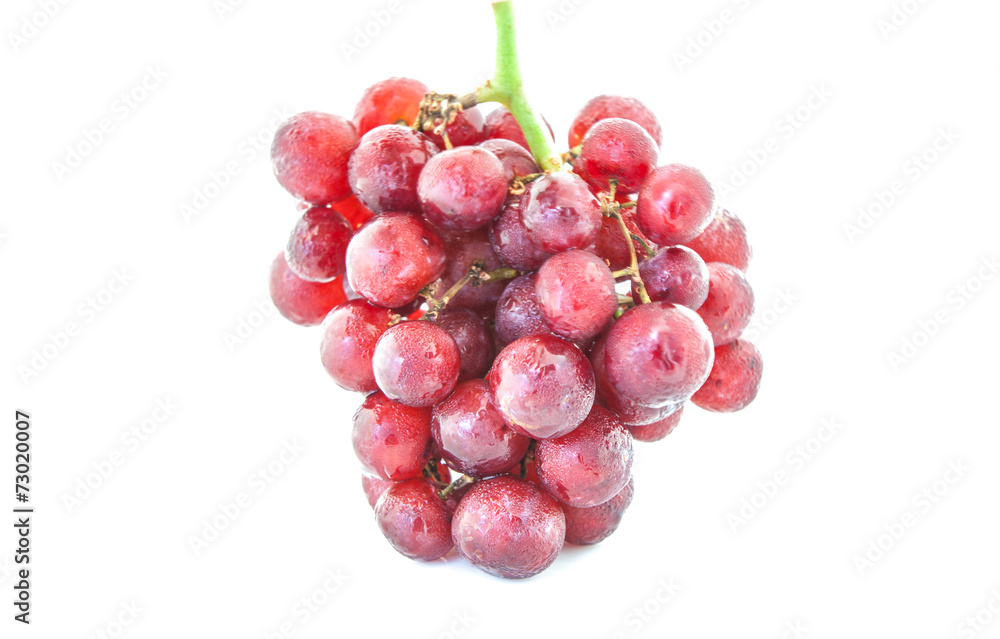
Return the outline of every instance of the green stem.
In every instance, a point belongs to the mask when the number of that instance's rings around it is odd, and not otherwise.
[[[547,172],[564,170],[564,165],[561,155],[555,152],[549,137],[547,128],[539,114],[531,107],[524,90],[517,52],[513,0],[500,0],[493,3],[497,35],[496,67],[493,79],[474,92],[478,102],[499,102],[513,114],[522,129],[536,162],[543,171]]]

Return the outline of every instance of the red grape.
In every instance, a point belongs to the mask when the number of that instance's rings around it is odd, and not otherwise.
[[[696,313],[685,307],[665,302],[652,302],[628,310],[615,323],[609,332],[606,344],[605,364],[609,381],[620,394],[636,402],[649,406],[662,406],[687,400],[706,380],[711,369],[713,358],[711,334]]]
[[[589,353],[595,377],[597,399],[616,414],[623,423],[629,427],[654,423],[661,420],[675,410],[679,403],[673,403],[660,407],[652,407],[643,405],[620,394],[610,382],[607,377],[606,366],[606,350],[607,332],[595,344]]]
[[[654,442],[662,440],[674,430],[682,417],[683,411],[683,403],[667,416],[660,420],[646,425],[628,426],[629,431],[632,435],[634,440],[644,442]]]
[[[360,136],[379,126],[403,122],[407,125],[413,124],[419,112],[420,103],[429,91],[428,87],[419,81],[407,78],[393,77],[376,83],[365,91],[355,109],[354,122]]]
[[[426,561],[438,559],[448,553],[453,546],[451,535],[452,512],[444,500],[439,497],[434,483],[422,476],[397,483],[387,489],[378,501],[375,509],[378,526],[386,538],[397,551],[410,558]]]
[[[446,398],[454,389],[460,370],[460,354],[455,341],[445,329],[431,322],[417,320],[401,322],[387,329],[375,346],[372,363],[375,379],[379,387],[391,400],[413,407],[430,407]]]
[[[508,183],[518,176],[525,176],[538,173],[540,170],[530,152],[523,146],[510,140],[500,138],[484,140],[478,146],[491,152],[499,159],[504,168],[506,179]]]
[[[629,120],[618,118],[609,118],[597,122],[588,132],[583,142],[581,153],[574,166],[593,188],[607,191],[611,180],[618,181],[617,191],[626,194],[636,193],[645,179],[655,167],[659,153],[657,144],[641,126]]]
[[[536,296],[543,317],[553,332],[570,340],[588,339],[599,334],[613,317],[618,305],[614,278],[608,266],[598,257],[591,253],[577,250],[571,250],[553,256],[546,261],[538,272],[535,285]]]
[[[514,142],[526,149],[531,149],[521,128],[514,115],[505,108],[500,107],[486,115],[486,138],[491,139],[506,139]],[[548,129],[550,139],[554,141],[554,136],[551,125],[542,117],[543,122]]]
[[[477,107],[471,107],[458,113],[454,121],[446,127],[449,140],[454,147],[476,145],[486,140],[486,122],[482,111]],[[442,136],[436,134],[431,131],[426,131],[427,136],[441,149],[445,149],[446,145]]]
[[[754,312],[755,300],[753,291],[744,274],[734,266],[723,263],[714,262],[707,265],[710,273],[708,296],[704,303],[697,311],[711,332],[715,346],[721,346],[736,340],[748,326]]]
[[[544,251],[556,253],[575,248],[586,248],[596,240],[602,217],[599,203],[580,177],[571,173],[559,172],[547,174],[531,183],[522,198],[520,206],[521,220],[532,243]]]
[[[331,205],[333,209],[345,217],[355,231],[376,215],[364,205],[356,196],[350,194],[350,196]]]
[[[298,276],[289,268],[283,251],[274,260],[271,267],[269,285],[271,299],[281,315],[296,324],[310,326],[321,323],[328,312],[333,308],[346,300],[342,282],[338,279],[328,282],[321,283],[304,280]]]
[[[663,301],[675,303],[696,310],[705,302],[709,291],[709,270],[707,264],[693,251],[683,246],[663,247],[651,258],[640,263],[639,272],[650,298],[654,301]],[[633,284],[633,298],[637,295]]]
[[[494,342],[490,329],[485,320],[473,311],[467,308],[456,307],[446,309],[438,315],[437,323],[449,333],[455,341],[460,353],[461,363],[458,381],[462,381],[484,377],[489,370],[496,353]]]
[[[688,247],[695,251],[707,262],[723,262],[733,266],[746,273],[752,257],[752,250],[748,241],[746,227],[740,218],[726,210],[722,209],[718,212],[709,225],[701,234],[687,243]]]
[[[633,499],[634,489],[634,482],[630,479],[625,487],[610,500],[602,504],[587,508],[577,508],[566,505],[562,505],[566,521],[566,542],[578,545],[589,545],[598,543],[612,534],[618,527],[625,512]]]
[[[571,343],[553,335],[537,334],[521,338],[507,345],[496,358],[489,376],[493,403],[500,409],[505,420],[515,431],[537,439],[548,439],[568,434],[586,419],[594,403],[595,385],[592,368],[580,349]]]
[[[349,243],[346,260],[348,281],[353,289],[374,304],[389,308],[399,307],[413,300],[423,288],[441,276],[446,266],[446,253],[442,242],[429,224],[420,217],[404,213],[387,213],[377,217],[358,231]]]
[[[374,306],[362,299],[346,301],[331,311],[323,322],[320,350],[321,363],[336,383],[347,390],[361,392],[370,392],[377,389],[372,366],[372,358],[377,341],[387,329],[393,318],[393,312],[387,309]]]
[[[486,229],[480,229],[472,232],[444,232],[440,234],[445,244],[447,259],[446,268],[437,285],[437,294],[442,294],[466,275],[473,263],[477,261],[482,263],[486,272],[501,268],[503,264],[493,251]],[[505,288],[506,280],[484,281],[479,287],[470,282],[465,285],[451,301],[448,307],[466,307],[484,315],[492,315],[496,305]]]
[[[411,407],[390,400],[380,391],[368,395],[355,414],[353,426],[353,447],[365,473],[384,479],[399,481],[419,476],[431,457],[433,442],[430,431],[431,409]]]
[[[542,487],[560,502],[578,508],[589,508],[608,501],[622,490],[630,479],[633,456],[632,438],[627,429],[611,411],[596,405],[587,418],[575,430],[561,437],[539,441],[535,453],[536,468]]]
[[[738,340],[716,348],[714,365],[707,381],[694,395],[691,401],[701,408],[715,412],[733,412],[741,410],[750,404],[757,396],[763,369],[761,354],[753,344],[745,340]]]
[[[291,117],[277,129],[271,148],[271,156],[274,173],[279,183],[293,195],[314,205],[324,206],[347,197],[351,191],[347,174],[348,159],[358,145],[358,135],[353,124],[342,117],[316,112],[304,112]]]
[[[418,180],[418,194],[423,212],[426,218],[436,225],[453,230],[473,230],[489,224],[499,213],[507,196],[507,184],[503,166],[497,158],[487,150],[476,147],[460,147],[439,153],[428,161]]]
[[[569,139],[569,148],[574,148],[582,143],[587,133],[595,123],[608,118],[623,118],[639,124],[652,138],[658,146],[662,145],[662,133],[660,125],[654,113],[638,100],[634,98],[618,96],[603,95],[592,99],[582,108],[575,118],[570,128]]]
[[[387,490],[397,482],[386,480],[368,475],[362,473],[362,487],[365,495],[372,509],[374,510],[380,497]]]
[[[489,232],[490,242],[495,253],[505,264],[517,270],[526,271],[537,269],[552,254],[538,248],[529,240],[527,230],[521,222],[520,209],[521,198],[509,198],[506,204],[491,226]]]
[[[491,403],[488,383],[480,378],[458,384],[451,396],[433,408],[431,427],[432,436],[440,449],[447,464],[456,471],[475,477],[483,477],[504,472],[521,459],[527,452],[530,440],[507,426],[497,408]]]
[[[465,495],[454,512],[452,524],[452,536],[456,550],[474,565],[492,575],[515,579],[531,577],[539,573],[552,564],[563,546],[565,534],[565,517],[560,507],[552,497],[530,482],[507,475],[501,475],[478,483]]]
[[[637,200],[637,220],[644,233],[656,243],[662,245],[686,244],[704,231],[711,221],[714,202],[714,192],[703,174],[693,168],[675,164],[660,167],[653,171],[644,182]]]
[[[427,162],[438,152],[438,148],[424,135],[402,125],[384,125],[371,130],[363,136],[348,163],[348,174],[351,190],[367,208],[376,213],[394,211],[421,212],[417,189],[419,177]]]
[[[512,280],[507,286],[497,305],[495,323],[498,336],[503,344],[508,344],[520,338],[536,334],[552,334],[542,315],[536,294],[537,273],[526,273]]]
[[[306,211],[293,229],[286,248],[286,258],[289,268],[303,279],[316,282],[327,282],[343,274],[345,269],[345,259],[347,246],[353,234],[351,225],[342,215],[332,208],[314,207]]]

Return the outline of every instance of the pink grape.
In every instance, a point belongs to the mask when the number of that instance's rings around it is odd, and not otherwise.
[[[709,225],[702,233],[687,243],[687,247],[698,253],[706,263],[715,262],[721,262],[729,264],[746,273],[752,257],[752,249],[748,241],[746,228],[741,219],[727,210],[722,209],[718,212]]]
[[[382,392],[378,391],[368,395],[355,415],[352,435],[354,450],[366,473],[387,480],[400,481],[420,476],[423,468],[431,458],[433,443],[430,431],[431,409],[406,406],[388,399]]]
[[[661,420],[645,425],[627,426],[635,441],[647,442],[649,443],[662,440],[674,430],[680,421],[683,414],[683,405],[680,405],[672,412]]]
[[[627,429],[611,411],[596,405],[583,423],[573,431],[560,437],[539,441],[535,453],[536,468],[542,487],[562,503],[578,508],[589,508],[608,501],[621,491],[630,480],[633,457],[632,438]]]
[[[443,243],[429,224],[421,218],[404,213],[387,213],[377,217],[358,231],[349,243],[346,258],[347,277],[352,289],[374,304],[388,308],[397,308],[412,301],[422,289],[442,275],[446,265],[446,255]]]
[[[329,282],[320,283],[304,280],[295,274],[288,266],[283,251],[273,260],[270,273],[269,288],[271,299],[281,315],[296,324],[310,326],[320,324],[330,310],[347,299],[340,278]]]
[[[306,211],[293,229],[286,248],[286,257],[289,268],[303,279],[316,282],[328,282],[344,273],[345,267],[346,250],[353,233],[351,225],[342,215],[332,208],[313,207]]]
[[[701,408],[715,412],[735,412],[747,407],[757,396],[761,380],[763,368],[761,354],[755,346],[746,340],[739,339],[715,349],[715,362],[707,381],[694,395],[691,401]]]
[[[446,555],[453,546],[451,535],[452,512],[447,503],[438,496],[435,485],[427,478],[420,477],[397,483],[387,489],[378,501],[375,509],[377,523],[384,536],[397,551],[409,558],[425,561],[431,561]]]
[[[662,143],[662,132],[661,127],[654,113],[640,101],[634,98],[621,96],[601,95],[589,101],[576,116],[570,128],[569,139],[569,148],[573,148],[581,144],[587,133],[595,123],[608,118],[622,118],[633,121],[646,130],[659,147]]]
[[[452,522],[452,537],[456,551],[478,568],[492,575],[513,579],[527,578],[540,573],[553,563],[563,546],[565,535],[565,515],[554,499],[532,483],[509,475],[501,475],[478,483],[464,496],[455,511]]]
[[[695,312],[685,307],[665,302],[652,302],[628,310],[615,323],[607,336],[605,362],[609,381],[621,395],[641,404],[656,407],[687,400],[706,380],[711,369],[714,354],[710,332]]]
[[[631,479],[626,486],[610,500],[602,504],[587,508],[576,508],[566,505],[562,505],[566,520],[566,542],[578,545],[592,545],[604,540],[617,529],[625,512],[632,501],[634,493],[634,483]]]
[[[507,184],[503,166],[497,158],[487,150],[476,147],[461,147],[439,153],[429,160],[420,175],[417,190],[424,216],[435,225],[454,230],[473,230],[489,224],[499,213],[507,197]]]
[[[493,403],[499,408],[506,422],[517,432],[538,439],[554,438],[567,434],[580,425],[590,412],[595,399],[595,384],[592,368],[580,349],[571,343],[553,335],[536,334],[521,338],[507,345],[496,358],[489,376]]]
[[[685,244],[702,233],[711,221],[714,202],[714,192],[704,175],[695,169],[683,165],[673,164],[656,168],[644,181],[637,200],[637,220],[644,233],[658,245],[670,245]]]
[[[535,285],[536,296],[543,318],[554,333],[567,339],[578,340],[592,338],[599,334],[613,317],[618,306],[615,280],[609,268],[599,257],[585,251],[571,250],[553,256],[546,261],[538,272]]]
[[[583,141],[581,153],[575,166],[593,189],[608,191],[611,181],[617,182],[617,191],[626,194],[636,193],[645,179],[655,167],[659,153],[657,143],[641,126],[629,120],[618,118],[609,118],[600,121],[591,127]]]
[[[316,206],[325,206],[349,196],[351,191],[347,169],[348,159],[359,143],[355,126],[349,121],[339,116],[315,112],[304,112],[291,117],[276,130],[271,149],[271,156],[274,173],[279,183],[294,196]]]
[[[320,350],[321,362],[328,373],[338,385],[349,391],[368,392],[376,390],[377,386],[372,367],[372,359],[376,343],[389,326],[393,318],[392,310],[374,306],[361,299],[348,301],[334,308],[323,321]]]
[[[724,263],[712,262],[708,266],[710,276],[708,295],[698,312],[711,332],[715,346],[722,346],[736,340],[748,326],[754,312],[755,300],[753,291],[744,274],[734,266]]]
[[[445,329],[431,322],[417,320],[401,322],[387,329],[375,346],[372,363],[375,379],[380,389],[391,400],[413,407],[430,407],[446,398],[454,389],[460,370],[460,354],[456,342]]]
[[[600,205],[583,180],[575,174],[564,172],[547,174],[531,183],[522,198],[520,206],[521,221],[526,229],[531,242],[544,251],[556,253],[575,248],[586,248],[594,242],[601,225]]]
[[[382,213],[392,211],[421,212],[420,200],[417,193],[419,176],[430,159],[438,152],[438,148],[424,135],[405,126],[390,124],[374,128],[362,137],[348,163],[348,174],[351,190],[367,208],[376,213]]]
[[[502,473],[523,458],[528,449],[530,439],[516,432],[508,427],[498,409],[491,403],[488,383],[480,378],[460,383],[449,397],[433,408],[431,427],[432,435],[447,464],[458,472],[477,477],[483,477]]]

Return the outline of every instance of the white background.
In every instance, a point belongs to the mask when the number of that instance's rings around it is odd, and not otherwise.
[[[273,181],[268,160],[247,141],[259,135],[266,146],[279,114],[314,109],[350,115],[363,88],[392,74],[417,77],[439,91],[464,93],[486,78],[492,66],[493,26],[488,2],[402,0],[369,43],[355,38],[390,2],[244,1],[221,13],[212,0],[152,3],[118,1],[65,2],[25,44],[13,42],[44,2],[7,0],[3,10],[0,229],[4,416],[0,578],[3,636],[86,637],[101,630],[133,637],[266,637],[287,623],[296,636],[557,637],[1000,637],[1000,547],[997,391],[999,279],[983,262],[1000,257],[996,187],[1000,122],[998,3],[982,0],[906,2],[898,30],[886,31],[894,0],[650,2],[613,0],[518,3],[519,35],[529,95],[556,128],[561,147],[572,115],[589,98],[600,93],[634,94],[657,112],[664,127],[663,161],[697,165],[720,186],[751,173],[724,200],[749,226],[756,256],[748,273],[758,298],[757,338],[766,363],[761,396],[743,413],[718,416],[690,407],[679,429],[661,444],[637,445],[634,502],[617,533],[597,548],[567,550],[550,570],[526,582],[496,580],[458,560],[423,565],[398,556],[380,536],[364,498],[349,441],[350,418],[360,399],[337,389],[318,363],[318,331],[254,313],[267,302],[267,268],[297,216],[293,200]],[[13,409],[33,416],[33,626],[12,622]],[[208,548],[196,554],[189,542],[243,492],[251,502]],[[232,161],[240,172],[198,214],[186,220],[181,211]],[[70,174],[54,169],[106,117],[113,127]],[[260,493],[251,477],[282,452],[285,441],[303,448]],[[306,621],[293,608],[337,572],[343,582]],[[157,399],[177,406],[137,447],[125,433],[156,415]],[[80,503],[69,502],[83,482],[115,454],[121,463]],[[133,109],[118,100],[141,83],[149,68],[166,74]],[[896,181],[899,195],[877,217],[858,220]],[[71,321],[78,327],[63,349],[46,348]],[[54,356],[37,375],[23,373],[42,349]],[[241,344],[224,339],[251,320],[257,325]],[[113,295],[103,289],[123,270],[130,282]],[[88,296],[104,299],[100,314],[85,311]],[[837,435],[813,439],[832,419]],[[985,625],[976,630],[964,620],[979,613]]]

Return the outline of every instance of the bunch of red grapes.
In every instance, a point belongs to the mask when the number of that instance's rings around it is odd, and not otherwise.
[[[270,293],[281,315],[300,325],[322,324],[320,361],[339,387],[366,394],[353,419],[353,446],[363,468],[362,485],[382,532],[395,549],[409,558],[434,561],[454,549],[484,572],[509,578],[532,577],[553,563],[564,543],[594,544],[613,533],[632,499],[633,441],[661,441],[678,425],[686,401],[716,413],[741,410],[755,398],[763,370],[759,351],[740,337],[752,316],[755,298],[745,276],[751,256],[744,223],[732,213],[715,207],[713,190],[700,171],[678,164],[658,165],[661,128],[654,114],[636,99],[603,95],[588,102],[572,122],[563,170],[541,173],[516,118],[503,107],[484,115],[478,106],[452,108],[441,117],[426,118],[441,98],[413,79],[392,78],[367,89],[352,119],[315,112],[299,113],[279,127],[271,151],[278,182],[302,202],[303,212],[271,270]]]

